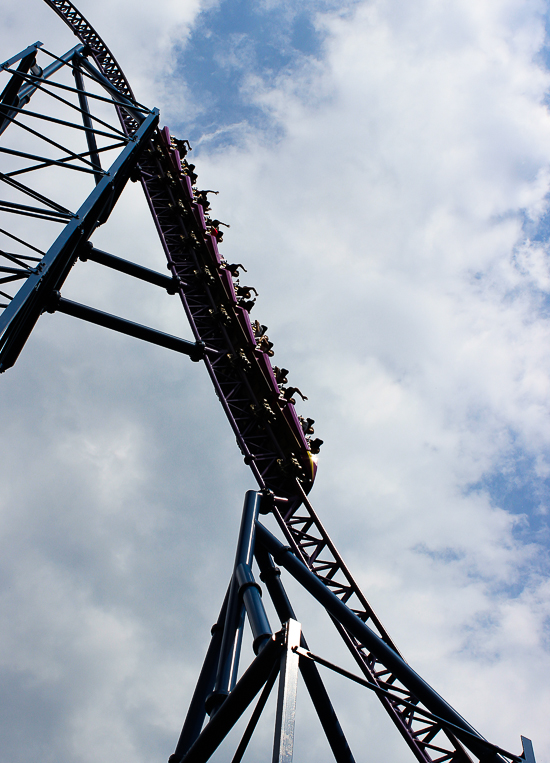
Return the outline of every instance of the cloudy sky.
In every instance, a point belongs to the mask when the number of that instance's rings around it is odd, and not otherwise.
[[[533,739],[538,763],[550,762],[550,563],[550,270],[548,260],[550,139],[547,4],[541,0],[305,0],[300,1],[196,0],[79,0],[79,7],[111,47],[141,101],[161,109],[161,122],[191,141],[201,186],[221,191],[214,204],[215,216],[231,225],[222,247],[226,258],[246,264],[248,281],[261,293],[253,314],[268,325],[278,362],[309,398],[299,411],[316,420],[316,434],[324,440],[312,501],[366,595],[408,661],[486,737],[519,754],[521,734]],[[15,366],[0,378],[2,409],[0,521],[0,651],[1,763],[164,762],[174,745],[229,575],[243,493],[254,486],[201,364],[60,315],[45,315]],[[63,295],[189,337],[177,298],[81,262],[68,279]],[[413,759],[374,698],[327,679],[357,761]],[[163,256],[138,187],[131,185],[94,244],[162,270]],[[73,38],[41,0],[2,1],[2,61],[37,39],[60,54],[73,45]],[[325,615],[290,585],[311,648],[347,665]],[[301,686],[296,761],[329,761],[329,753]],[[249,760],[269,757],[269,728],[262,728]]]

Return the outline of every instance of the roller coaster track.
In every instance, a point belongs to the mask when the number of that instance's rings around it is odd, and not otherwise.
[[[398,651],[347,568],[308,499],[317,467],[293,404],[283,397],[267,354],[260,349],[246,309],[240,305],[230,273],[218,249],[216,238],[208,232],[202,206],[197,202],[189,176],[167,128],[156,129],[138,160],[137,171],[178,293],[213,386],[231,426],[241,452],[265,498],[263,506],[274,514],[291,552],[397,656]],[[469,745],[465,737],[473,731],[465,721],[462,729],[432,710],[427,702],[421,701],[403,674],[391,668],[381,652],[377,654],[335,619],[336,626],[368,683],[377,688],[382,705],[418,760],[424,763],[467,763],[471,758],[465,747],[478,759],[496,759],[498,749],[477,744]],[[118,63],[103,41],[74,5],[66,0],[44,0],[73,31],[119,98],[119,115],[124,130],[129,137],[139,129],[139,115],[123,106],[134,101],[132,90]]]

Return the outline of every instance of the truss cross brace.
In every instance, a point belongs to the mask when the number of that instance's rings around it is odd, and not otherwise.
[[[5,310],[0,319],[0,373],[13,365],[27,340],[40,315],[46,307],[52,293],[59,290],[75,262],[82,243],[87,241],[97,226],[106,221],[131,174],[143,149],[150,139],[158,123],[159,112],[155,109],[146,116],[136,133],[132,136],[111,167],[82,205],[74,219],[69,222]]]
[[[19,104],[28,104],[32,95],[40,88],[40,84],[51,77],[66,64],[72,60],[75,55],[84,50],[85,45],[79,44],[60,57],[43,70],[40,75],[26,80],[26,84],[21,87],[18,93]]]
[[[171,294],[176,294],[178,282],[174,278],[116,256],[101,250],[96,249],[89,241],[80,253],[79,258],[82,262],[89,260],[126,274],[165,289]]]
[[[64,298],[56,291],[53,297],[45,308],[50,312],[60,312],[127,335],[188,355],[194,361],[200,361],[204,356],[204,344],[191,342],[133,322]]]

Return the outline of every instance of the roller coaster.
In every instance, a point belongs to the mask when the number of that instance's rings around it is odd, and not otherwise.
[[[197,168],[186,159],[189,144],[159,125],[159,112],[138,102],[113,55],[90,24],[69,0],[44,0],[79,39],[74,47],[59,56],[37,41],[2,63],[3,89],[0,98],[0,124],[3,190],[0,262],[0,372],[12,367],[43,312],[61,312],[181,353],[204,365],[258,489],[246,493],[233,571],[185,721],[169,763],[188,763],[208,760],[243,714],[257,700],[232,761],[241,761],[277,679],[278,689],[272,761],[288,763],[292,760],[298,672],[302,675],[336,762],[355,760],[317,667],[334,671],[375,694],[416,759],[422,763],[510,762],[534,763],[532,743],[522,736],[523,752],[517,756],[486,740],[407,664],[374,612],[332,542],[308,497],[314,483],[321,440],[314,438],[313,421],[297,415],[294,402],[301,391],[288,384],[287,369],[272,366],[273,349],[264,325],[250,317],[254,289],[241,283],[243,265],[227,262],[220,251],[222,222],[213,218],[207,192],[199,190]],[[63,298],[61,289],[77,261],[90,260],[156,286],[179,297],[195,341],[188,341]],[[91,238],[98,227],[106,223],[128,181],[141,183],[167,262],[169,276],[94,247]],[[281,567],[325,608],[358,667],[355,674],[310,651],[282,582]],[[239,671],[245,620],[251,627],[254,654],[248,667]],[[282,626],[273,630],[266,615],[254,562]],[[259,519],[271,513],[279,529],[280,538],[268,530]]]

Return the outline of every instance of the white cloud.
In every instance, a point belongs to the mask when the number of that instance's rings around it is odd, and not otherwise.
[[[215,214],[231,224],[223,252],[245,263],[261,295],[253,314],[269,325],[276,356],[311,400],[301,408],[317,420],[316,433],[325,441],[313,501],[368,597],[411,664],[492,741],[519,752],[519,733],[533,737],[538,763],[549,759],[550,741],[547,725],[548,583],[541,571],[545,550],[514,537],[518,517],[492,505],[486,492],[468,488],[509,461],[517,448],[533,458],[541,475],[548,474],[549,327],[540,303],[549,286],[546,246],[523,239],[522,220],[538,220],[546,207],[550,126],[544,100],[549,75],[536,58],[544,40],[543,3],[454,0],[448,4],[384,0],[316,18],[326,36],[322,57],[272,84],[250,79],[250,93],[283,129],[281,141],[247,131],[243,146],[210,153],[204,140],[198,163],[202,185],[216,189]],[[242,492],[252,485],[202,368],[58,315],[44,316],[15,368],[0,378],[6,407],[3,418],[2,607],[6,624],[1,661],[15,672],[13,700],[21,730],[51,713],[57,760],[152,760],[171,752],[231,561]],[[157,2],[154,8],[121,2],[80,8],[107,39],[139,96],[179,117],[183,112],[168,102],[181,85],[171,80],[155,91],[174,63],[174,41],[183,42],[200,6]],[[79,264],[67,286],[71,297],[169,329],[185,332],[176,301],[87,266]],[[135,186],[98,239],[104,248],[162,269],[162,257]],[[369,697],[354,701],[333,682],[347,729],[360,750],[410,761],[409,752]],[[296,594],[311,645],[335,643],[314,608]],[[10,739],[10,761],[27,760],[32,749],[49,755],[46,721],[38,725],[41,742]],[[17,49],[31,41],[13,7],[6,5],[6,24]],[[36,20],[54,29],[39,3]]]
[[[262,295],[256,310],[271,327],[278,354],[310,397],[308,409],[325,441],[314,499],[323,507],[329,528],[366,580],[374,580],[371,597],[412,663],[453,699],[469,719],[515,750],[520,723],[532,729],[539,758],[546,759],[549,741],[543,720],[535,723],[544,682],[539,683],[540,665],[548,665],[545,613],[528,603],[545,596],[543,581],[536,575],[538,551],[513,539],[514,518],[466,487],[500,466],[514,444],[543,462],[548,449],[548,323],[540,308],[540,290],[546,288],[546,254],[544,246],[523,241],[522,218],[540,216],[548,189],[549,117],[543,101],[549,78],[536,59],[543,38],[542,7],[460,2],[445,5],[380,2],[360,5],[353,16],[320,19],[327,32],[326,57],[296,79],[281,79],[276,87],[258,86],[257,97],[280,123],[286,137],[272,147],[250,141],[245,150],[220,153],[200,162],[209,187],[220,187],[221,216],[236,224],[226,246],[255,265],[251,274]],[[518,635],[529,621],[532,643],[520,653],[506,645],[515,618]],[[491,656],[468,648],[470,629],[481,643],[491,635]],[[505,687],[514,671],[522,676],[521,689],[509,691]],[[500,698],[499,713],[481,711],[496,693]],[[436,558],[418,553],[424,543]],[[476,694],[469,691],[475,674]]]

